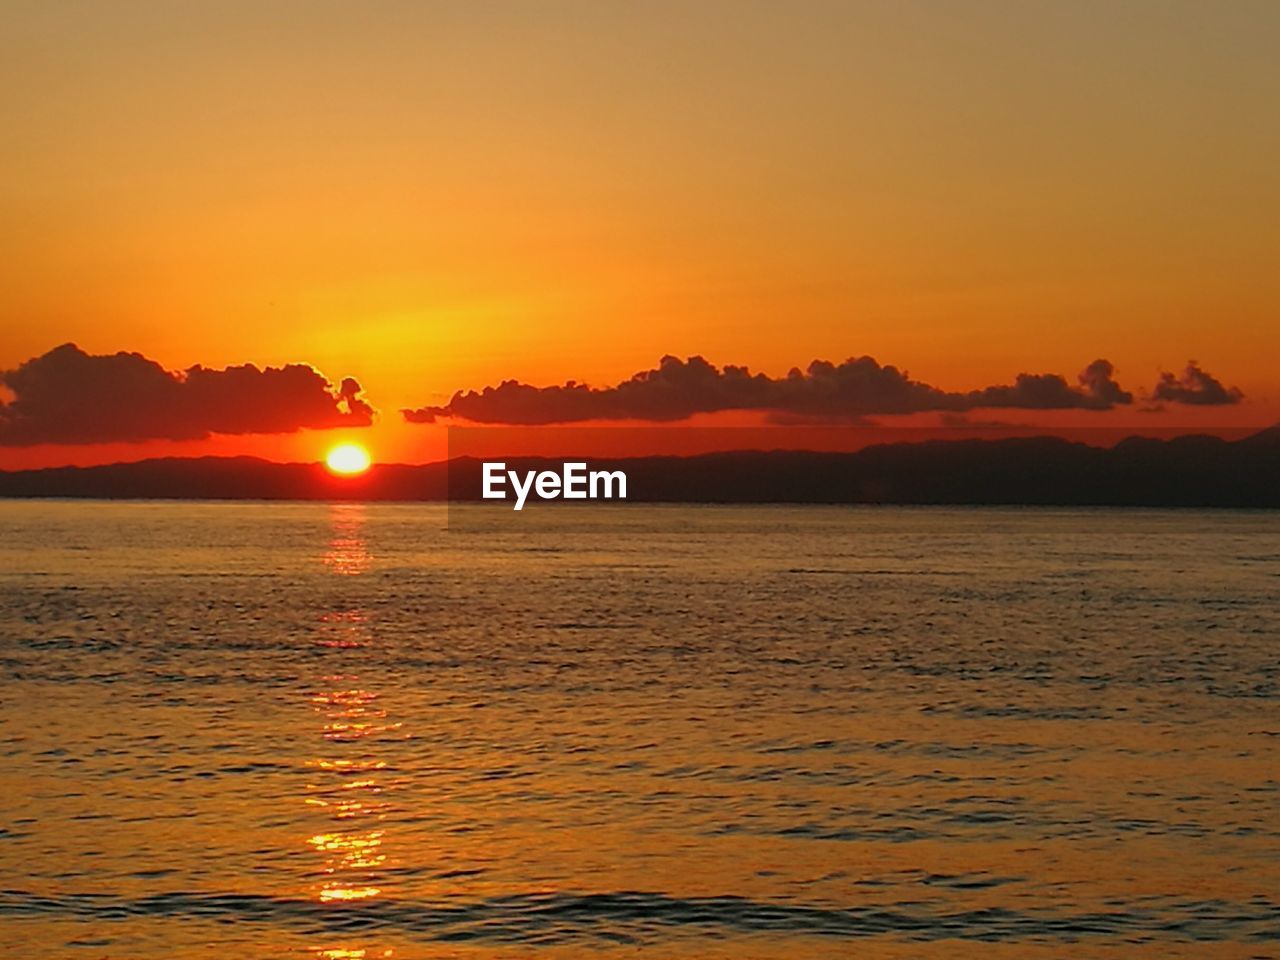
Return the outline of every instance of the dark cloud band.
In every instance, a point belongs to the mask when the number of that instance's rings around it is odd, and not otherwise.
[[[249,364],[217,370],[197,365],[183,372],[172,372],[140,354],[90,355],[69,342],[0,375],[0,382],[14,394],[10,403],[0,403],[0,446],[21,446],[45,443],[78,444],[156,439],[195,440],[215,434],[288,433],[302,429],[370,425],[374,413],[356,380],[347,377],[336,388],[319,372],[305,363],[260,369]]]
[[[479,391],[456,392],[447,404],[401,411],[408,422],[430,423],[444,417],[474,422],[531,425],[606,420],[679,421],[695,414],[731,410],[762,411],[783,422],[810,420],[854,420],[867,415],[940,411],[953,413],[986,408],[1105,410],[1134,403],[1134,395],[1115,382],[1113,364],[1101,358],[1088,365],[1072,383],[1059,374],[1019,374],[1012,384],[991,386],[966,392],[950,392],[910,378],[906,372],[866,356],[838,363],[815,359],[804,372],[796,368],[780,379],[752,373],[745,367],[729,365],[719,369],[698,355],[684,360],[666,355],[655,369],[644,371],[616,385],[599,389],[571,381],[561,386],[535,387],[512,379]],[[1235,403],[1241,394],[1221,389],[1221,384],[1196,368],[1197,372],[1219,388],[1216,394],[1198,382],[1174,381],[1181,395],[1170,386],[1162,398],[1176,402]]]

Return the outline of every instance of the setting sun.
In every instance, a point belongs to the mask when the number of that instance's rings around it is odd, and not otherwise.
[[[326,458],[326,465],[334,473],[344,475],[353,475],[365,472],[371,466],[371,457],[365,448],[357,444],[347,443],[333,447],[329,452]]]

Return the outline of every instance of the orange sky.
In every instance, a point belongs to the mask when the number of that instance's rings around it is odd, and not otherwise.
[[[949,391],[1009,382],[1020,371],[1074,374],[1097,356],[1112,360],[1125,387],[1140,391],[1193,358],[1248,396],[1228,410],[1180,411],[1189,422],[1270,424],[1279,416],[1280,82],[1280,5],[1132,0],[1109,6],[1038,2],[576,3],[278,3],[5,4],[0,13],[0,104],[9,146],[0,156],[0,370],[72,340],[91,353],[139,351],[169,367],[312,362],[332,380],[355,375],[383,417],[364,437],[381,459],[431,459],[440,431],[401,424],[396,411],[502,381],[616,383],[672,352],[779,374],[813,360],[869,354]],[[0,449],[0,467],[155,455],[249,452],[285,459],[316,459],[336,434],[85,448]]]

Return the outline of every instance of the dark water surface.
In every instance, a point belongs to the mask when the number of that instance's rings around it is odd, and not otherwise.
[[[443,508],[427,505],[0,502],[0,941],[12,956],[105,958],[365,958],[649,956],[689,958],[1280,957],[1280,515],[1261,513],[770,507],[617,507],[603,530],[561,529],[554,509],[527,523],[504,510],[471,514],[467,532],[445,532]]]

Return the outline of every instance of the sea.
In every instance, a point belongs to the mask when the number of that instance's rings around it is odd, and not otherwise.
[[[1280,512],[1071,509],[618,505],[509,510],[432,504],[0,501],[0,941],[6,956],[127,960],[650,957],[655,958],[1280,958]]]

